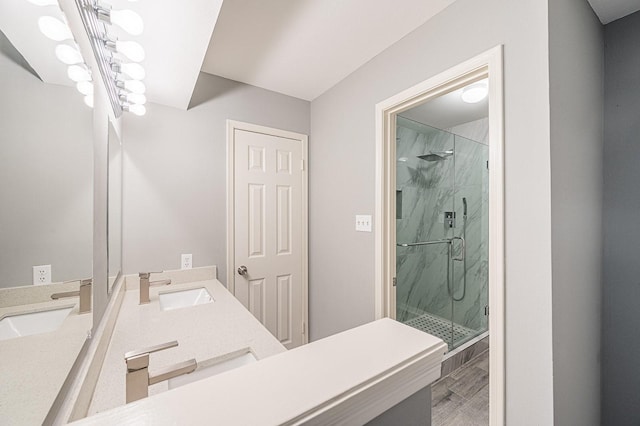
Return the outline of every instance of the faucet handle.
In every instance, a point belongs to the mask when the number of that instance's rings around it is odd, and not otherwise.
[[[139,274],[139,278],[149,278],[151,274],[157,273],[161,273],[165,271],[154,271],[152,272],[140,272]]]
[[[130,351],[124,354],[125,361],[129,361],[131,359],[138,357],[142,355],[146,355],[163,350],[164,350],[179,346],[178,341],[173,341],[161,344],[160,344],[145,348],[137,350]]]

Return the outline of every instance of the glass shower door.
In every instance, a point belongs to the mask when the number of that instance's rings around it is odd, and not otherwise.
[[[455,135],[455,152],[454,203],[457,220],[454,235],[465,240],[465,250],[462,254],[460,247],[456,247],[456,256],[461,259],[452,263],[452,287],[454,348],[485,332],[488,328],[488,205],[488,146],[478,142]]]

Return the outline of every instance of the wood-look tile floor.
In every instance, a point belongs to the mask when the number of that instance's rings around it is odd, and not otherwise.
[[[484,426],[489,424],[489,349],[461,367],[432,385],[432,426]]]

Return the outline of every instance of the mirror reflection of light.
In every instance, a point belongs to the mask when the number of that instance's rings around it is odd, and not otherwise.
[[[63,41],[68,40],[73,38],[71,31],[67,24],[56,18],[49,16],[44,16],[39,18],[38,23],[39,28],[42,33],[47,37],[55,41]]]
[[[461,98],[466,103],[477,103],[485,99],[488,94],[488,82],[486,79],[472,84],[463,88]]]
[[[90,81],[81,81],[76,84],[77,91],[78,90],[81,94],[86,95],[93,95],[94,89],[93,83]]]
[[[401,157],[396,161],[401,162],[407,162],[408,160],[408,158],[406,157]]]
[[[67,75],[70,79],[75,82],[86,81],[91,81],[91,76],[87,68],[83,66],[77,65],[72,65],[68,67]]]
[[[72,65],[78,64],[84,62],[83,58],[78,50],[68,45],[63,44],[56,46],[55,52],[56,56],[63,64]]]

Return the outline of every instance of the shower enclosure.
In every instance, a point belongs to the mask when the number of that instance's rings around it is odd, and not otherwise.
[[[488,327],[488,145],[475,141],[401,117],[397,117],[396,164],[396,319],[442,339],[448,344],[450,351],[486,332]]]

